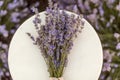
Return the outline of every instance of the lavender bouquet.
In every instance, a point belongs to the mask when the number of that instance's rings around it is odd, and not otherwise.
[[[61,79],[62,80],[62,76],[65,68],[67,64],[68,60],[67,58],[69,54],[71,49],[72,49],[74,39],[76,38],[78,33],[82,30],[84,23],[82,20],[82,16],[81,15],[76,17],[72,14],[73,15],[68,15],[64,10],[60,10],[57,4],[54,4],[49,0],[49,7],[47,7],[45,15],[46,15],[45,21],[45,25],[42,25],[41,22],[40,15],[38,13],[37,9],[34,8],[35,13],[36,11],[36,16],[33,22],[34,22],[36,30],[37,30],[38,36],[37,38],[36,38],[29,33],[27,33],[34,42],[35,45],[38,45],[39,49],[40,48],[42,55],[43,56],[48,68],[48,73],[49,71],[50,77],[51,79],[55,79],[55,78],[59,80]]]

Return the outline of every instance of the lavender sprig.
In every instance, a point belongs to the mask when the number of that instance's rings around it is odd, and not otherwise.
[[[49,3],[49,7],[47,7],[45,15],[46,15],[45,21],[45,25],[41,25],[40,15],[39,15],[37,10],[36,15],[34,22],[37,32],[39,36],[36,38],[34,38],[29,32],[28,35],[33,41],[37,44],[41,51],[46,63],[48,67],[48,72],[50,73],[50,77],[54,77],[58,78],[62,76],[63,74],[64,69],[66,66],[68,61],[67,58],[69,53],[72,48],[73,44],[73,40],[77,37],[77,33],[81,31],[83,27],[84,23],[81,19],[83,18],[80,16],[75,17],[72,13],[72,15],[68,15],[64,10],[60,11],[57,4],[52,5],[54,4],[50,0]],[[36,12],[36,9],[35,10]]]

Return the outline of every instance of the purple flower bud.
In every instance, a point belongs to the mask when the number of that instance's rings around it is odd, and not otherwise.
[[[39,2],[36,2],[35,5],[35,7],[38,7],[39,6]]]
[[[14,3],[9,3],[8,5],[8,9],[11,10],[17,7],[18,5],[19,7],[19,3],[17,2],[12,2]]]
[[[114,36],[117,40],[120,36],[120,34],[118,33],[114,33]]]
[[[54,58],[53,62],[55,66],[55,68],[58,68],[60,66],[60,62],[59,62],[55,59]]]
[[[20,21],[19,16],[20,18],[20,13],[17,12],[13,12],[11,15],[11,21],[15,23],[18,23]]]
[[[31,9],[33,13],[34,11],[37,15],[39,13],[37,8],[33,7]]]
[[[53,50],[49,49],[47,54],[50,56],[53,56],[54,53]]]
[[[50,45],[49,49],[50,48],[52,50],[56,49],[55,48],[55,46],[54,45]]]
[[[34,26],[35,24],[36,29],[39,29],[38,24],[42,22],[41,21],[38,17],[35,17],[34,21],[33,19]]]
[[[0,7],[5,3],[2,1],[0,1]]]
[[[16,30],[12,29],[9,31],[13,34],[16,32],[14,31]]]
[[[65,34],[64,37],[65,39],[69,40],[71,36],[69,35],[71,34]]]
[[[106,71],[110,71],[111,69],[110,63],[104,63],[103,68],[104,73]]]
[[[63,46],[64,45],[64,41],[59,41],[58,46]]]
[[[51,29],[50,34],[54,36],[55,34],[56,36],[57,32],[54,28],[54,30],[52,30]]]
[[[0,16],[3,16],[7,14],[7,11],[5,10],[0,10]]]
[[[8,31],[6,30],[6,26],[4,25],[0,25],[0,33],[3,34],[4,37],[8,37]]]
[[[100,15],[103,16],[104,12],[103,8],[100,6],[99,9]]]
[[[120,50],[120,43],[118,43],[116,47],[117,50]]]
[[[104,50],[104,57],[103,57],[105,61],[106,59],[106,62],[111,62],[112,60],[112,53],[111,55],[109,50]]]
[[[2,44],[2,48],[4,49],[7,49],[8,47],[8,45],[6,44]]]

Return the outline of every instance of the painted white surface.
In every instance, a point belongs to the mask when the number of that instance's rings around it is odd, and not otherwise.
[[[36,30],[35,30],[33,22],[32,22],[35,16],[33,16],[24,22],[16,32],[11,42],[9,50],[8,62],[11,75],[13,79],[14,80],[49,80],[49,74],[47,71],[47,67],[41,54],[40,51],[36,45],[33,45],[33,43],[31,39],[26,35],[26,32],[29,32],[34,35],[32,36],[37,36]],[[69,56],[69,60],[68,65],[65,70],[63,77],[64,77],[64,80],[98,80],[101,70],[102,67],[103,57],[101,44],[98,36],[92,26],[84,19],[83,20],[85,21],[85,25],[83,30],[81,34],[78,35],[78,38],[74,41],[74,45],[70,55]],[[40,13],[42,21],[43,24],[44,22],[45,16],[43,11],[42,13]],[[68,13],[71,14],[71,12]]]

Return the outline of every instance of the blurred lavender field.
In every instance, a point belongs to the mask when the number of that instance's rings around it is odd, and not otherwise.
[[[102,72],[100,77],[99,80],[120,80],[120,0],[53,0],[54,2],[59,4],[59,6],[61,9],[65,9],[76,13],[79,14],[83,14],[86,19],[93,25],[99,36],[101,40],[104,51],[104,62]],[[0,0],[0,80],[12,80],[9,72],[7,60],[8,54],[8,50],[9,44],[13,35],[17,29],[21,24],[22,23],[31,16],[34,15],[34,14],[31,9],[34,6],[38,8],[40,12],[43,11],[44,11],[48,4],[48,1],[46,0]]]

